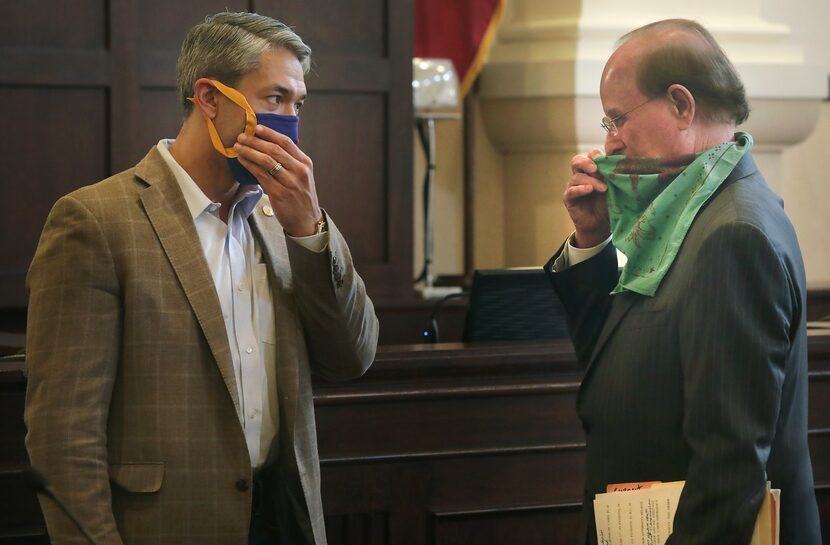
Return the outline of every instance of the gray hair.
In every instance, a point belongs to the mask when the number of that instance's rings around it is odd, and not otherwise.
[[[301,64],[304,74],[309,72],[311,61],[311,50],[290,27],[272,18],[254,13],[221,12],[210,16],[189,30],[182,45],[177,63],[177,87],[180,101],[186,118],[191,112],[194,106],[187,98],[193,96],[195,82],[201,77],[210,77],[230,86],[235,86],[245,74],[258,67],[262,54],[270,48],[284,48],[294,53]]]
[[[729,121],[739,125],[748,118],[749,110],[742,81],[733,65],[709,31],[698,22],[686,19],[667,19],[640,27],[620,38],[618,46],[634,38],[657,32],[671,33],[670,40],[656,40],[637,64],[637,83],[641,92],[648,97],[656,97],[664,94],[671,84],[680,84],[688,89],[699,106],[701,117],[711,121]]]

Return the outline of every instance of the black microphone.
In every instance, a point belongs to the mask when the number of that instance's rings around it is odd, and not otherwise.
[[[70,511],[66,506],[54,493],[54,491],[45,476],[35,468],[30,466],[22,471],[22,476],[24,480],[36,493],[45,495],[51,499],[73,523],[91,545],[98,545],[96,541],[76,517]]]

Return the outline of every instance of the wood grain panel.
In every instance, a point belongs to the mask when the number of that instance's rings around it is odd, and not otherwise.
[[[175,136],[181,120],[175,96],[175,63],[186,29],[209,14],[224,10],[257,10],[290,23],[313,46],[313,70],[306,79],[312,97],[303,122],[303,143],[315,161],[322,203],[330,210],[349,240],[361,273],[375,301],[395,302],[412,298],[412,209],[411,205],[412,131],[411,65],[413,0],[344,0],[333,3],[323,0],[184,0],[180,2],[125,0],[23,0],[7,3],[5,16],[0,21],[0,88],[4,89],[3,103],[11,106],[2,144],[13,143],[0,161],[8,182],[3,184],[2,227],[18,236],[0,246],[4,256],[0,271],[0,319],[13,320],[25,305],[23,280],[49,208],[59,196],[134,165],[159,138]],[[17,191],[19,178],[39,185],[28,214],[18,218],[18,204],[25,193],[28,205],[31,194]],[[78,98],[82,87],[93,98]],[[34,163],[28,148],[41,154]],[[22,330],[26,324],[15,321],[13,330]],[[50,127],[44,138],[41,127]]]
[[[816,493],[819,510],[819,519],[821,522],[821,528],[823,540],[825,544],[830,543],[830,485],[821,488],[817,488]]]
[[[351,94],[317,93],[311,91],[301,116],[300,129],[301,148],[314,160],[315,181],[321,206],[329,211],[348,241],[358,269],[368,262],[384,263],[388,261],[387,214],[389,183],[386,166],[387,146],[387,114],[385,97],[381,94]]]
[[[0,253],[3,257],[0,272],[0,299],[8,306],[25,306],[26,300],[23,281],[46,218],[54,203],[59,197],[78,187],[99,181],[107,176],[107,95],[105,89],[29,87],[0,87],[0,103],[10,106],[4,112],[4,130],[0,132],[0,162],[3,172],[3,182],[0,186],[0,202],[4,208],[0,216],[0,232],[13,235],[0,238]]]
[[[24,47],[0,47],[0,85],[6,84],[22,86],[83,87],[100,87],[109,85],[111,78],[109,55],[105,50],[85,50],[81,49],[71,50],[47,49]]]
[[[808,426],[812,429],[825,429],[830,430],[830,371],[812,371],[810,374],[810,391],[808,399],[809,410],[808,408],[809,419]]]
[[[0,46],[13,46],[47,48],[106,48],[106,2],[99,0],[15,0],[2,2],[3,15],[0,19]]]
[[[550,392],[528,385],[526,391],[507,396],[494,386],[442,388],[434,384],[430,388],[435,395],[399,401],[386,397],[380,412],[378,403],[357,403],[354,399],[343,405],[323,405],[318,410],[320,426],[318,430],[325,443],[321,445],[331,457],[346,459],[365,458],[432,457],[471,452],[487,452],[496,449],[513,449],[546,448],[556,444],[578,444],[584,442],[581,426],[576,418],[563,419],[575,404],[575,385],[572,391]],[[539,406],[546,406],[548,410],[540,413]]]
[[[183,121],[181,110],[175,89],[142,89],[139,94],[140,100],[140,111],[153,114],[139,116],[139,133],[133,144],[132,154],[135,162],[141,159],[160,139],[167,138],[175,139]]]
[[[301,2],[288,2],[277,0],[254,0],[253,4],[257,12],[274,17],[294,27],[312,49],[314,55],[330,57],[385,57],[387,53],[387,0],[362,0],[358,2],[333,2],[325,0],[308,0]]]
[[[434,464],[431,477],[432,487],[429,504],[436,510],[488,510],[518,506],[581,502],[584,488],[585,464],[584,448],[556,448],[558,449],[539,453],[519,451],[498,456],[460,457],[449,458]]]
[[[388,532],[388,513],[354,513],[346,515],[326,517],[326,532],[329,545],[389,545]]]
[[[809,432],[809,448],[814,470],[814,480],[817,486],[823,486],[830,487],[830,429],[816,430],[812,428]]]
[[[206,16],[224,11],[248,11],[250,3],[246,0],[177,0],[173,2],[166,0],[142,0],[139,18],[139,28],[142,39],[141,44],[142,49],[178,50],[187,31],[193,26],[203,21]]]
[[[565,504],[561,505],[526,507],[443,514],[437,514],[433,522],[434,528],[433,542],[437,545],[467,545],[472,543],[479,545],[572,545],[578,542],[581,504]]]

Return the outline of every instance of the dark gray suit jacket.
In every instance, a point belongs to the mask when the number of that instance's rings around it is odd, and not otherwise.
[[[576,402],[587,440],[587,472],[583,514],[586,543],[597,543],[592,498],[610,483],[686,480],[668,545],[748,545],[767,479],[781,491],[781,545],[820,545],[821,539],[807,439],[807,352],[805,315],[806,293],[804,269],[796,236],[778,197],[770,190],[750,155],[746,155],[694,222],[673,265],[654,298],[628,292],[609,296],[617,280],[616,249],[610,244],[598,255],[557,274],[551,266],[562,250],[545,267],[569,315],[572,339],[586,373]]]

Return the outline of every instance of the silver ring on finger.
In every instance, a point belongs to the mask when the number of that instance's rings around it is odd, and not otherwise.
[[[273,177],[277,177],[275,176],[283,169],[283,165],[279,162],[274,163],[276,164],[267,172]]]

